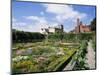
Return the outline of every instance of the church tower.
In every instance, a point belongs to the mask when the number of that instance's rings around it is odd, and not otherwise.
[[[77,18],[77,33],[80,33],[80,20],[81,19]]]
[[[80,24],[80,20],[81,19],[77,18],[77,26],[81,25]]]

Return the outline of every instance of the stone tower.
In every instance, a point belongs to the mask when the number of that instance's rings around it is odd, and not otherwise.
[[[77,26],[81,25],[80,24],[80,20],[81,19],[77,18]]]
[[[77,18],[77,33],[80,33],[80,20],[81,19]]]

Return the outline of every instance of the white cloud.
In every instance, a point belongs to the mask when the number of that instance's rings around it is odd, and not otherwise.
[[[36,25],[25,23],[13,22],[12,24],[12,28],[23,31],[35,32],[39,32],[41,30],[39,28],[41,27],[38,25]]]
[[[29,16],[25,18],[31,20],[32,20],[42,24],[47,24],[47,22],[45,18],[43,17],[33,16]]]
[[[49,28],[47,27],[52,26],[53,27],[58,25],[59,24],[55,22],[51,22],[47,21],[45,17],[32,16],[25,16],[27,17],[23,17],[34,22],[34,25],[32,26],[34,30],[32,31],[36,31],[41,32],[41,29],[44,28]]]
[[[27,24],[23,22],[14,22],[13,20],[12,24],[12,28],[20,30],[24,30]]]
[[[35,20],[39,20],[39,17],[35,16],[27,16],[26,19]]]
[[[25,31],[29,31],[29,26],[31,26],[26,23],[28,22],[24,22],[17,20],[19,19],[13,18],[12,19],[12,28],[15,29]]]
[[[14,22],[14,25],[17,26],[25,26],[27,24],[23,22]]]
[[[74,8],[70,5],[65,5],[51,4],[45,4],[43,5],[46,9],[46,12],[51,13],[57,15],[55,16],[55,20],[56,20],[60,23],[64,22],[64,21],[69,19],[73,20],[77,18],[81,18],[79,19],[86,17],[86,14],[84,13],[82,13],[73,9]]]
[[[70,5],[65,5],[51,4],[45,4],[43,5],[45,8],[45,14],[46,12],[49,13],[54,14],[52,18],[48,18],[50,19],[48,21],[43,15],[44,15],[44,11],[40,12],[40,16],[41,14],[42,16],[43,17],[37,16],[24,16],[23,19],[27,19],[27,21],[21,22],[17,20],[14,18],[13,18],[12,22],[13,20],[13,27],[17,29],[26,31],[37,32],[41,32],[41,28],[48,28],[48,26],[56,26],[60,24],[62,24],[68,21],[69,19],[71,22],[75,22],[72,24],[75,24],[77,18],[80,18],[81,19],[87,16],[85,13],[82,13],[73,9],[74,8]],[[50,20],[51,19],[54,21],[50,22]],[[69,28],[67,29],[66,27],[66,30],[71,29]],[[71,26],[74,27],[74,26],[75,25]]]
[[[44,17],[32,16],[27,16],[25,17],[24,15],[24,19],[25,18],[28,20],[32,21],[33,24],[30,25],[26,28],[30,31],[31,29],[31,31],[36,32],[41,32],[41,28],[47,28],[48,27],[48,23],[46,19]]]
[[[13,17],[12,20],[12,28],[20,30],[22,29],[23,31],[23,29],[27,24],[28,23],[22,22],[21,22],[17,19]]]
[[[13,27],[17,27],[20,26],[18,27],[24,26],[27,24],[25,22],[21,22],[16,19],[17,18],[12,18],[12,25]]]
[[[41,28],[47,28],[48,27],[48,23],[46,19],[44,17],[32,16],[23,16],[23,19],[27,19],[28,21],[32,21],[30,22],[25,21],[23,22],[18,21],[20,20],[15,21],[15,17],[12,21],[12,28],[24,31],[37,32],[41,32]]]
[[[62,14],[66,13],[66,7],[68,7],[64,5],[52,4],[45,4],[42,6],[46,7],[46,12],[48,12],[58,14]]]
[[[12,21],[12,22],[16,22],[17,21],[13,16]]]

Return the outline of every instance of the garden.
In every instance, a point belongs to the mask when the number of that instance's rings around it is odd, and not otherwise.
[[[69,64],[72,59],[72,61],[71,63],[75,62],[75,64],[72,68],[71,70],[82,70],[89,69],[88,65],[87,67],[86,64],[86,58],[85,58],[87,51],[87,43],[89,40],[89,39],[93,40],[93,48],[95,48],[95,33],[92,32],[92,33],[73,34],[71,33],[63,33],[63,36],[62,36],[59,34],[52,34],[48,35],[48,37],[39,33],[27,33],[27,32],[23,34],[23,32],[15,31],[13,33],[13,38],[12,53],[12,72],[13,74],[22,73],[27,73],[48,72],[59,71],[63,71],[63,68]],[[35,41],[38,40],[39,38],[39,41]],[[35,37],[33,36],[36,35]],[[24,35],[21,35],[22,34]],[[26,38],[23,38],[24,37]]]
[[[65,61],[71,56],[72,56],[73,53],[78,50],[78,46],[65,46],[60,44],[46,43],[44,44],[43,42],[39,42],[37,43],[28,43],[26,44],[30,47],[29,48],[23,44],[19,43],[16,47],[19,49],[14,49],[13,51],[12,60],[12,64],[13,72],[16,73],[21,73],[36,72],[43,72],[54,71],[58,70],[56,69],[59,68],[60,64],[61,64]],[[26,47],[23,47],[24,46]]]

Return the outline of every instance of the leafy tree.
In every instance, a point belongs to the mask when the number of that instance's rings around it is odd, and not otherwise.
[[[91,21],[91,25],[90,26],[92,31],[96,31],[96,18],[95,18]]]
[[[43,34],[36,32],[28,32],[20,31],[13,29],[12,32],[12,39],[14,43],[19,42],[24,42],[22,43],[28,42],[32,42],[41,41],[46,38],[45,37]]]

